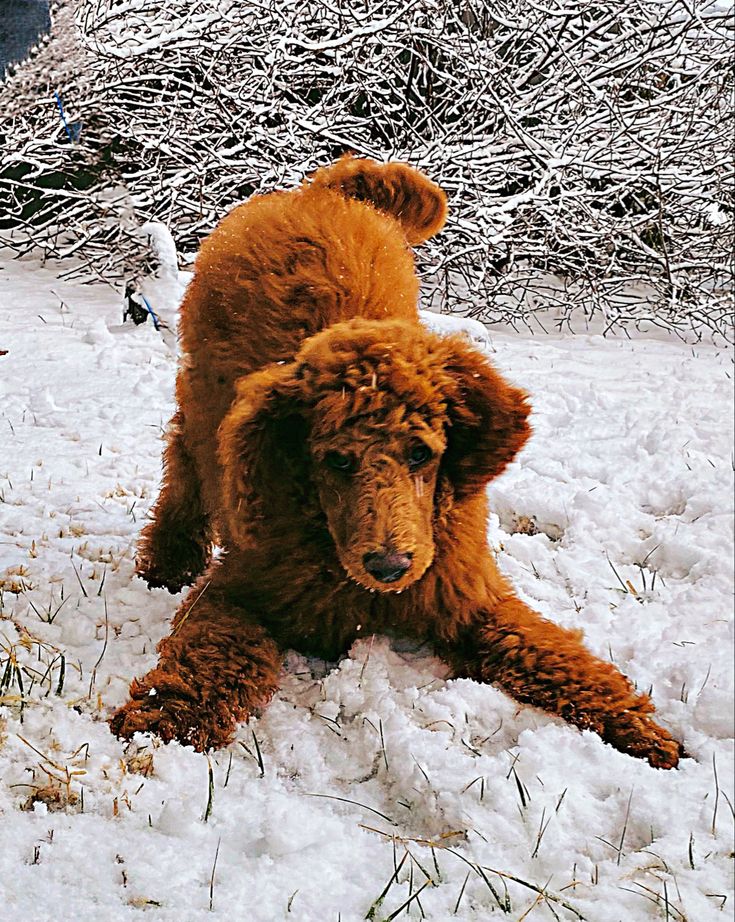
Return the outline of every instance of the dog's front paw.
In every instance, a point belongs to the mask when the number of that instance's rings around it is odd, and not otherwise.
[[[191,745],[198,751],[203,751],[210,747],[210,735],[206,726],[201,720],[190,700],[154,694],[147,698],[134,698],[128,702],[113,715],[109,722],[112,732],[120,738],[129,739],[137,732],[156,734],[164,743],[176,740],[186,745]]]
[[[201,690],[181,673],[158,667],[144,677],[133,681],[130,688],[130,700],[112,716],[109,722],[114,734],[122,738],[130,738],[137,732],[149,732],[157,735],[165,742],[176,740],[186,745],[191,745],[198,751],[222,745],[232,732],[234,721],[226,707],[207,707],[202,700]]]
[[[136,558],[136,574],[148,583],[149,588],[163,588],[174,594],[178,593],[184,586],[192,585],[205,567],[207,559],[205,554],[200,546],[194,542],[187,542],[186,546],[179,549],[175,564],[143,552],[139,552]]]
[[[666,730],[655,722],[648,714],[632,710],[624,712],[608,723],[606,727],[605,737],[607,741],[620,750],[638,758],[645,758],[654,768],[669,769],[676,768],[684,753],[683,746]]]
[[[150,588],[164,588],[174,594],[180,591],[184,586],[193,584],[206,567],[211,554],[211,544],[203,532],[184,530],[174,522],[154,520],[143,529],[138,545],[136,557],[136,573],[147,582]]]

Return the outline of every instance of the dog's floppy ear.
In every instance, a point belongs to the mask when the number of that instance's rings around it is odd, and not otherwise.
[[[303,388],[297,364],[272,365],[239,379],[236,385],[236,396],[218,431],[218,457],[223,469],[223,502],[231,535],[237,545],[246,546],[252,539],[252,526],[266,513],[277,514],[283,504],[293,500],[293,493],[304,487],[307,479],[304,473],[307,432],[306,408],[302,399]]]
[[[453,381],[447,401],[449,424],[447,431],[447,446],[442,461],[443,471],[452,483],[456,500],[477,493],[492,479],[498,476],[512,460],[530,436],[531,428],[527,420],[530,410],[525,393],[507,383],[488,361],[463,338],[458,336],[448,340],[449,351],[444,368]]]
[[[330,188],[346,197],[368,202],[380,211],[395,218],[402,227],[408,241],[412,246],[421,243],[437,233],[445,223],[447,211],[446,196],[443,190],[422,173],[409,165],[397,162],[384,164],[368,158],[357,158],[347,154],[333,164],[316,171],[311,178],[311,185]]]

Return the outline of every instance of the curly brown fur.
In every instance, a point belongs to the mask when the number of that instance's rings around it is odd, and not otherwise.
[[[131,701],[112,718],[113,729],[123,737],[146,729],[205,748],[226,745],[236,723],[266,702],[277,686],[280,654],[287,647],[334,660],[361,634],[390,631],[433,643],[459,675],[501,684],[519,699],[550,711],[661,768],[677,765],[680,745],[651,719],[652,705],[611,665],[593,658],[576,634],[543,619],[520,602],[498,571],[486,542],[486,484],[502,472],[530,436],[526,395],[508,384],[464,338],[431,335],[417,321],[418,283],[408,242],[422,240],[442,227],[446,207],[442,190],[409,166],[346,158],[319,172],[297,190],[253,198],[230,213],[203,244],[182,308],[180,330],[185,357],[177,381],[178,407],[166,452],[164,486],[139,547],[139,572],[152,583],[176,588],[205,567],[211,534],[227,550],[220,563],[211,564],[180,609],[171,636],[161,643],[159,666],[131,687]]]
[[[251,620],[246,612],[230,599],[210,587],[210,580],[204,579],[193,587],[179,610],[171,635],[160,643],[158,665],[141,680],[134,680],[130,688],[131,700],[113,716],[111,726],[116,734],[127,737],[138,731],[154,731],[165,741],[177,739],[198,749],[219,748],[229,743],[237,721],[248,717],[253,711],[267,703],[277,687],[281,659],[277,646],[262,627]]]
[[[318,170],[311,179],[312,186],[332,189],[347,197],[367,203],[399,220],[410,245],[417,245],[435,235],[445,223],[447,210],[445,194],[441,188],[410,167],[401,163],[379,164],[372,161],[353,158],[347,155],[327,169]]]
[[[202,505],[198,476],[193,461],[185,447],[182,431],[183,415],[179,410],[170,422],[166,438],[163,480],[160,493],[151,513],[152,521],[145,526],[139,539],[136,558],[137,572],[153,587],[162,587],[177,593],[184,585],[192,582],[205,568],[211,556],[211,538],[208,515]]]

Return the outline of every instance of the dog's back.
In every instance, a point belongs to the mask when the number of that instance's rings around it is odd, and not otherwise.
[[[418,288],[411,253],[398,224],[371,207],[324,188],[306,187],[292,192],[256,197],[231,211],[203,244],[196,263],[195,274],[181,309],[182,350],[198,362],[215,363],[230,379],[246,374],[269,362],[292,359],[303,339],[336,322],[359,316],[374,318],[415,317]]]
[[[445,198],[440,189],[418,172],[401,164],[383,165],[371,161],[346,158],[316,173],[311,182],[294,191],[258,196],[232,210],[203,243],[181,313],[182,348],[195,365],[213,365],[230,380],[268,363],[292,358],[303,339],[334,323],[354,317],[417,319],[418,283],[409,246],[435,233],[445,220]]]

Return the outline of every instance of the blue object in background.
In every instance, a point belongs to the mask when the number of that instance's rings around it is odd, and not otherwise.
[[[40,36],[48,31],[51,25],[48,7],[48,0],[0,0],[0,80],[5,79],[7,64],[21,62],[26,56],[29,49],[35,44]]]
[[[83,125],[81,121],[69,123],[66,118],[61,97],[59,93],[55,91],[54,95],[61,120],[69,140],[73,143],[79,140]]]

